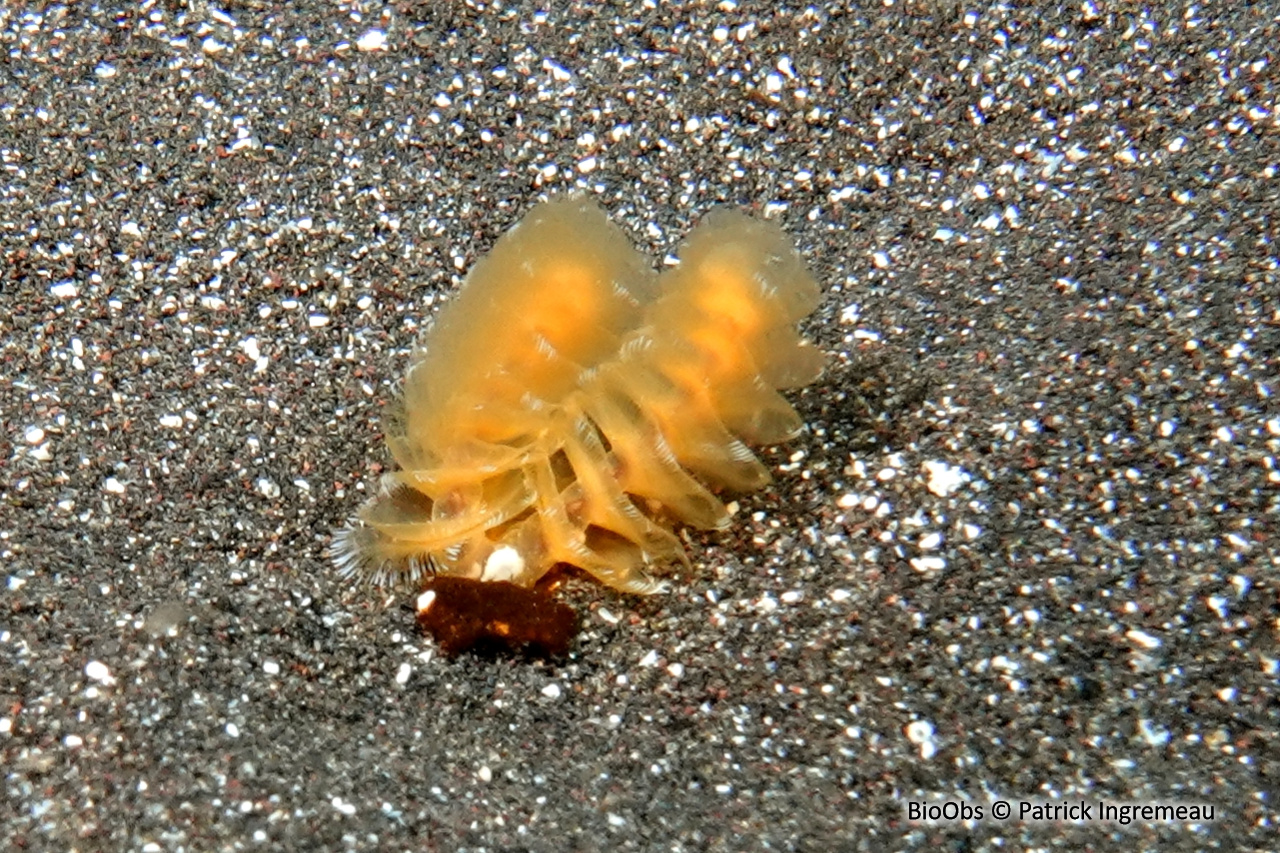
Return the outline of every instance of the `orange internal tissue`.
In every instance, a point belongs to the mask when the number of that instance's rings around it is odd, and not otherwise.
[[[419,582],[428,574],[532,586],[557,564],[570,563],[616,589],[643,594],[661,588],[651,569],[688,560],[673,525],[723,529],[730,518],[718,490],[749,491],[767,484],[771,475],[747,445],[771,445],[792,438],[803,428],[799,415],[779,392],[811,383],[821,372],[824,358],[795,328],[819,301],[818,286],[778,226],[729,209],[710,212],[679,249],[679,264],[659,274],[595,204],[577,197],[540,204],[498,242],[439,313],[410,361],[399,418],[386,431],[397,469],[383,477],[376,494],[335,538],[332,555],[344,575],[366,575],[378,583]]]

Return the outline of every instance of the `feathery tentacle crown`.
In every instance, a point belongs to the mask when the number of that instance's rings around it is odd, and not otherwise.
[[[333,557],[344,574],[363,574],[380,583],[419,580],[427,572],[531,586],[556,563],[572,563],[617,589],[645,594],[661,587],[647,567],[688,558],[669,526],[672,520],[708,530],[728,525],[726,506],[709,488],[749,491],[765,485],[771,477],[746,444],[769,445],[794,437],[803,423],[778,390],[804,386],[820,374],[824,359],[794,328],[819,300],[818,287],[778,227],[731,210],[712,211],[683,244],[678,265],[658,275],[595,204],[578,197],[538,205],[477,264],[424,338],[403,384],[403,412],[387,436],[398,470],[384,476],[377,493],[335,539]]]

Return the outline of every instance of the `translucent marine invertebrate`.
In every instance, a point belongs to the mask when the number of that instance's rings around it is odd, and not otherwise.
[[[413,360],[404,384],[402,417],[387,432],[398,470],[384,476],[377,494],[335,538],[333,556],[344,574],[367,574],[377,581],[420,580],[424,573],[532,587],[554,564],[571,563],[621,591],[645,593],[660,586],[648,571],[654,565],[688,559],[670,523],[722,529],[730,521],[724,504],[710,489],[752,490],[769,482],[769,473],[747,446],[780,443],[799,432],[802,420],[778,391],[808,384],[820,374],[824,357],[795,331],[820,297],[816,284],[778,226],[726,209],[710,213],[679,250],[680,264],[658,275],[597,206],[578,197],[538,205],[474,267],[458,294],[442,308]]]

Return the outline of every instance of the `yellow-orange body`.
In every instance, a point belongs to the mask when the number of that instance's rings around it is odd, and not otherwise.
[[[768,445],[793,437],[803,424],[778,390],[805,385],[819,375],[824,359],[794,328],[818,301],[818,287],[778,227],[734,211],[715,210],[696,228],[679,252],[680,264],[658,275],[594,203],[574,198],[539,205],[477,264],[455,298],[443,307],[405,377],[402,418],[387,434],[398,467],[335,542],[335,557],[342,570],[388,580],[435,573],[532,585],[558,562],[574,564],[622,591],[648,592],[657,586],[647,570],[649,564],[687,560],[680,542],[667,526],[672,520],[703,528],[721,528],[729,522],[724,504],[708,487],[748,491],[768,483],[768,471],[743,443]]]

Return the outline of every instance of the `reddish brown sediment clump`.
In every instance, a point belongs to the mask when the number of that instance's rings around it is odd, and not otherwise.
[[[577,631],[577,615],[571,607],[556,600],[549,594],[504,581],[486,582],[454,577],[440,576],[428,579],[418,599],[417,621],[420,627],[431,635],[445,655],[454,655],[464,652],[510,652],[542,657],[557,657],[565,655]]]

